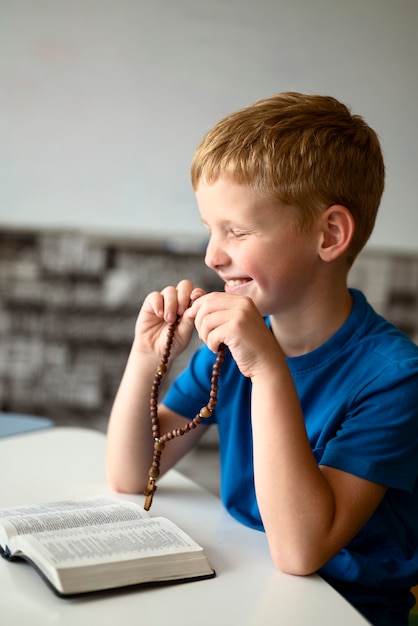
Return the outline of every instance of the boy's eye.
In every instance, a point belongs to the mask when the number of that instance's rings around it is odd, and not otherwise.
[[[234,238],[240,238],[244,237],[247,233],[245,231],[234,229],[233,230],[232,228],[231,233]]]

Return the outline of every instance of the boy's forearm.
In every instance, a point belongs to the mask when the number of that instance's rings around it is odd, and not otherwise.
[[[149,415],[149,397],[156,366],[147,359],[139,357],[132,349],[111,411],[108,428],[106,465],[109,484],[117,491],[136,493],[142,492],[146,485],[146,477],[151,462],[153,446],[151,426]]]
[[[321,478],[307,438],[298,399],[284,370],[272,389],[267,380],[253,381],[252,402],[252,417],[254,444],[254,461],[255,483],[258,503],[268,539],[273,559],[281,570],[296,573],[302,567],[296,563],[300,559],[306,559],[306,552],[311,550],[312,525],[316,525],[315,517],[323,516],[324,496],[321,492],[324,488],[321,484]],[[325,491],[325,508],[332,514],[332,503]],[[321,535],[324,529],[323,521],[321,521]]]
[[[289,573],[303,575],[315,572],[339,551],[364,524],[384,495],[385,488],[333,468],[321,467],[316,462],[309,443],[299,402],[290,373],[284,366],[271,377],[265,376],[253,381],[252,416],[254,444],[254,469],[256,493],[273,560],[278,568]],[[276,381],[272,387],[271,380]]]
[[[177,317],[183,313],[192,296],[197,297],[202,296],[203,290],[195,288],[189,280],[183,280],[175,287],[168,287],[160,292],[152,292],[144,301],[135,326],[135,337],[122,380],[114,401],[109,421],[106,465],[109,484],[117,491],[136,493],[144,491],[148,481],[148,473],[152,460],[154,444],[150,416],[150,396],[155,374],[167,349],[167,340],[169,329],[169,323],[178,322],[175,329],[175,339],[170,348],[170,360],[165,364],[168,373],[172,361],[188,346],[194,327],[193,319],[181,318],[179,322]],[[179,427],[184,418],[161,406],[160,423],[163,432]],[[184,446],[177,444],[170,446],[170,453],[165,453],[161,468],[161,474],[175,463],[176,459],[183,453]],[[191,442],[195,439],[189,436],[187,441]]]

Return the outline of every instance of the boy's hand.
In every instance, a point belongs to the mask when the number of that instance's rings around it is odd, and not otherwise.
[[[194,318],[199,336],[213,352],[217,352],[221,343],[227,345],[242,374],[247,377],[252,377],[265,370],[269,363],[277,363],[279,354],[283,357],[279,346],[253,301],[249,297],[214,292],[205,295],[194,302],[184,315],[185,318]]]
[[[192,282],[188,280],[182,280],[176,287],[168,286],[160,292],[155,291],[149,294],[145,299],[138,316],[135,328],[135,346],[138,351],[149,354],[154,353],[162,354],[166,344],[168,325],[180,318],[175,334],[171,354],[172,358],[179,355],[188,345],[194,328],[193,320],[183,316],[191,301],[195,300],[206,293],[202,288],[195,288]]]

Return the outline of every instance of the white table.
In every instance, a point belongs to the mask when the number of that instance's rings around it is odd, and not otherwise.
[[[265,534],[245,527],[229,516],[218,499],[177,472],[172,471],[160,481],[151,511],[152,515],[168,516],[204,547],[212,566],[217,572],[217,578],[190,583],[80,597],[76,599],[63,599],[55,596],[32,567],[24,562],[10,563],[0,559],[1,623],[7,626],[47,626],[56,624],[60,626],[131,626],[278,626],[363,626],[368,623],[340,596],[318,576],[296,577],[283,574],[275,569],[270,558]],[[105,436],[95,431],[75,428],[55,428],[0,440],[0,502],[2,506],[29,504],[60,499],[78,498],[111,492],[106,483],[104,464]],[[143,496],[120,496],[125,498],[143,503]]]

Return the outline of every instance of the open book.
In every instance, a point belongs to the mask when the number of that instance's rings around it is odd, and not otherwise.
[[[7,559],[23,558],[33,564],[57,594],[64,596],[141,584],[209,578],[216,575],[209,564],[202,548],[172,522],[162,517],[151,518],[140,506],[130,502],[106,496],[99,496],[78,501],[66,501],[6,509],[0,507],[0,554]]]

